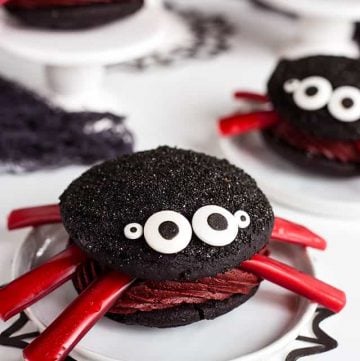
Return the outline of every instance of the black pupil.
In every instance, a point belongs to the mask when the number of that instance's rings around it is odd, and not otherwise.
[[[245,215],[241,215],[240,218],[241,221],[244,222],[246,221],[246,216]]]
[[[131,227],[130,230],[131,233],[135,233],[137,230],[137,228],[135,227]]]
[[[305,91],[306,95],[311,96],[313,96],[317,94],[318,92],[318,88],[314,86],[311,86],[307,87]]]
[[[159,225],[159,232],[162,237],[167,240],[172,240],[179,232],[179,228],[177,224],[171,221],[165,221]]]
[[[227,229],[228,225],[227,219],[222,215],[218,213],[214,213],[210,215],[209,215],[207,219],[207,222],[209,226],[213,229],[218,231],[222,231]]]
[[[354,104],[354,101],[352,99],[348,98],[344,98],[341,103],[342,103],[342,106],[347,109],[351,108]]]

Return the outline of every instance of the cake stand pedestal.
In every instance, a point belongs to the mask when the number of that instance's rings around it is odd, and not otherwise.
[[[297,41],[294,41],[281,50],[282,55],[293,57],[320,54],[345,55],[345,56],[358,57],[359,53],[357,46],[352,40],[354,29],[353,22],[360,20],[360,2],[357,0],[311,0],[291,1],[287,0],[263,0],[263,2],[273,7],[293,13],[299,17],[299,32]]]
[[[8,15],[4,10],[0,10],[0,48],[8,52],[33,62],[40,63],[44,65],[47,86],[46,95],[52,102],[69,110],[123,110],[115,94],[112,94],[104,88],[103,82],[106,66],[130,60],[144,55],[150,52],[160,45],[169,27],[169,23],[174,22],[174,17],[166,11],[160,0],[147,0],[141,10],[129,17],[110,24],[89,30],[75,31],[46,31],[23,26]]]

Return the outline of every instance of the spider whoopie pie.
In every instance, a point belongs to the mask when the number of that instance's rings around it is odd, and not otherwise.
[[[158,149],[126,155],[93,167],[71,183],[60,198],[60,204],[16,210],[9,217],[9,229],[62,222],[69,235],[70,242],[67,249],[0,290],[0,317],[7,319],[58,287],[64,282],[71,279],[80,294],[73,302],[24,352],[25,360],[62,360],[103,314],[118,322],[154,327],[170,327],[181,326],[205,319],[212,319],[232,310],[253,296],[264,278],[323,305],[338,313],[346,305],[344,292],[269,257],[268,242],[272,240],[323,249],[327,246],[323,239],[302,226],[273,216],[272,208],[264,195],[250,176],[227,161],[196,152],[166,147]]]
[[[237,98],[258,103],[259,110],[250,113],[233,115],[220,120],[219,127],[221,135],[238,135],[256,129],[261,129],[265,140],[270,147],[296,164],[307,167],[320,172],[339,175],[349,175],[360,174],[360,60],[337,56],[326,56],[322,55],[308,57],[295,60],[280,60],[268,83],[268,96],[245,92],[236,93]],[[262,109],[262,106],[274,108],[272,110]]]
[[[99,26],[128,16],[133,14],[142,8],[144,4],[144,0],[6,0],[4,6],[7,11],[22,22],[33,27],[62,30],[76,30],[89,28]]]

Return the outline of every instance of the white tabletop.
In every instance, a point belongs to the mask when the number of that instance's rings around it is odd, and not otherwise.
[[[297,14],[316,18],[320,18],[324,17],[329,18],[340,19],[338,18],[349,19],[356,21],[359,19],[360,9],[360,3],[356,0],[303,0],[299,1],[277,0],[263,0],[268,4]]]
[[[229,0],[224,10],[225,1],[206,1],[212,5],[202,7],[226,12],[232,20],[239,24],[239,34],[234,37],[234,46],[231,51],[213,60],[207,61],[191,61],[178,67],[152,69],[144,73],[135,73],[120,71],[108,73],[107,86],[117,93],[129,116],[127,125],[134,130],[136,137],[136,146],[138,150],[154,147],[160,144],[176,145],[203,151],[222,156],[215,129],[215,121],[218,116],[229,112],[236,105],[231,98],[231,94],[235,89],[248,88],[261,91],[276,60],[276,54],[274,47],[280,37],[286,37],[277,30],[289,27],[288,36],[293,35],[294,26],[291,21],[252,9],[245,2]],[[348,297],[348,305],[340,315],[333,316],[323,323],[323,328],[339,342],[339,347],[331,352],[308,359],[320,361],[356,360],[360,359],[358,322],[360,322],[360,285],[357,279],[358,271],[357,267],[360,250],[360,224],[356,221],[343,221],[303,214],[274,205],[277,215],[290,218],[306,225],[325,237],[329,241],[328,251],[315,254],[321,266],[323,279],[345,290]],[[0,284],[9,280],[11,262],[16,248],[20,243],[26,231],[7,232],[5,228],[6,215],[12,208],[58,201],[57,197],[70,181],[85,168],[76,167],[50,172],[41,172],[20,176],[0,175]],[[40,90],[44,84],[40,66],[28,63],[7,54],[0,53],[0,74],[17,79],[27,85]],[[19,360],[20,352],[12,349],[0,347],[0,360],[12,361]],[[181,1],[189,5],[195,1]],[[273,360],[284,360],[280,355]],[[0,323],[0,330],[5,326]],[[198,4],[206,3],[199,0]]]

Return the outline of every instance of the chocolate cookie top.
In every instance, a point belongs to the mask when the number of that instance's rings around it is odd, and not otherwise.
[[[102,265],[127,273],[137,278],[158,280],[167,279],[191,280],[214,275],[234,267],[254,254],[267,244],[273,224],[273,213],[269,202],[251,177],[225,160],[220,160],[207,155],[190,151],[166,147],[161,147],[157,149],[120,157],[91,168],[72,183],[60,198],[60,207],[64,225],[70,236],[76,244]]]
[[[56,30],[80,30],[100,26],[124,18],[133,14],[140,10],[144,5],[144,0],[10,0],[3,6],[7,11],[23,23],[32,27]]]
[[[323,139],[344,140],[360,140],[360,60],[336,56],[311,56],[295,60],[283,60],[279,62],[268,83],[268,94],[275,109],[282,118],[308,133]]]

